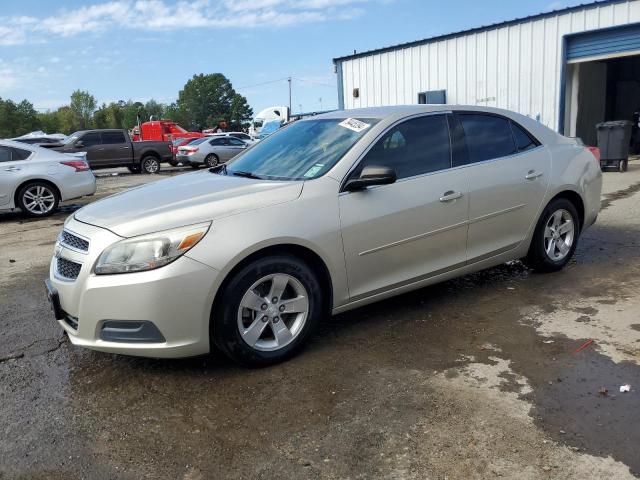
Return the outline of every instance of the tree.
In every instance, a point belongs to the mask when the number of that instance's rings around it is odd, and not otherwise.
[[[236,93],[233,98],[231,105],[231,111],[229,119],[231,124],[230,127],[235,130],[242,130],[249,123],[253,116],[253,110],[248,104],[246,98],[240,94]]]
[[[40,126],[39,128],[46,133],[50,134],[60,132],[60,129],[58,119],[58,115],[57,111],[48,111],[46,112],[42,112],[37,114],[37,118]]]
[[[89,128],[94,111],[96,110],[97,104],[95,97],[88,92],[79,90],[75,90],[71,95],[71,102],[69,106],[75,117],[80,129],[84,129]]]
[[[235,92],[229,80],[221,73],[194,75],[179,93],[177,104],[177,109],[185,115],[186,124],[195,126],[199,129],[207,127],[215,127],[221,120],[233,121],[247,115],[251,115],[251,110],[246,103],[246,99]],[[231,106],[236,105],[235,119],[231,120],[234,113]]]
[[[17,104],[11,100],[2,100],[0,97],[0,138],[10,138],[22,135],[40,128],[40,123],[36,112],[32,104],[26,100],[23,100]]]

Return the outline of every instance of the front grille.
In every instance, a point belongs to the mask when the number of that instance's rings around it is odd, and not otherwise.
[[[82,265],[78,263],[62,258],[57,258],[57,270],[58,274],[64,278],[73,280],[77,278],[79,274]]]
[[[77,236],[63,229],[60,240],[62,244],[71,248],[84,252],[88,251],[89,245],[88,241]]]

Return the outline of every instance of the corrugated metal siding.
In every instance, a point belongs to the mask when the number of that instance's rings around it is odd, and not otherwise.
[[[611,30],[605,30],[588,34],[579,34],[569,39],[567,47],[567,58],[569,61],[574,60],[584,59],[592,57],[600,57],[615,53],[636,51],[640,50],[640,26],[636,25]]]
[[[582,9],[528,21],[423,44],[340,61],[343,74],[344,108],[418,103],[418,93],[431,90],[447,90],[447,103],[493,106],[507,108],[537,118],[547,126],[557,130],[558,125],[563,35],[631,23],[640,22],[640,0],[629,1],[605,5],[586,6]],[[353,88],[359,88],[360,98],[353,98]]]

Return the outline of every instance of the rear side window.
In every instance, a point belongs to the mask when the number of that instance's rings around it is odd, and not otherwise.
[[[511,124],[513,134],[517,149],[520,152],[535,148],[538,144],[524,129],[517,124],[511,121]]]
[[[11,147],[12,156],[12,160],[25,160],[31,155],[31,151],[13,147]]]
[[[229,144],[235,146],[241,146],[246,145],[241,140],[231,137],[228,140]]]
[[[118,144],[125,143],[125,137],[123,132],[104,132],[100,135],[102,135],[102,144]]]
[[[31,155],[31,151],[26,150],[14,147],[0,146],[0,163],[4,162],[25,160]]]
[[[359,174],[365,166],[386,166],[394,169],[398,179],[405,178],[445,169],[451,168],[451,157],[448,127],[445,115],[440,114],[420,117],[406,121],[392,128],[372,147],[356,170],[355,175]]]
[[[507,156],[516,153],[516,148],[512,134],[509,120],[498,116],[479,114],[459,114],[458,116],[462,125],[465,135],[468,153],[468,157],[469,163],[479,162]]]

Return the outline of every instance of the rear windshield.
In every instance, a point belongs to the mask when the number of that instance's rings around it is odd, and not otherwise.
[[[305,180],[320,177],[333,167],[349,150],[379,120],[375,119],[341,119],[322,119],[298,121],[277,131],[231,161],[227,168],[228,172],[248,172],[260,178],[286,180]]]

